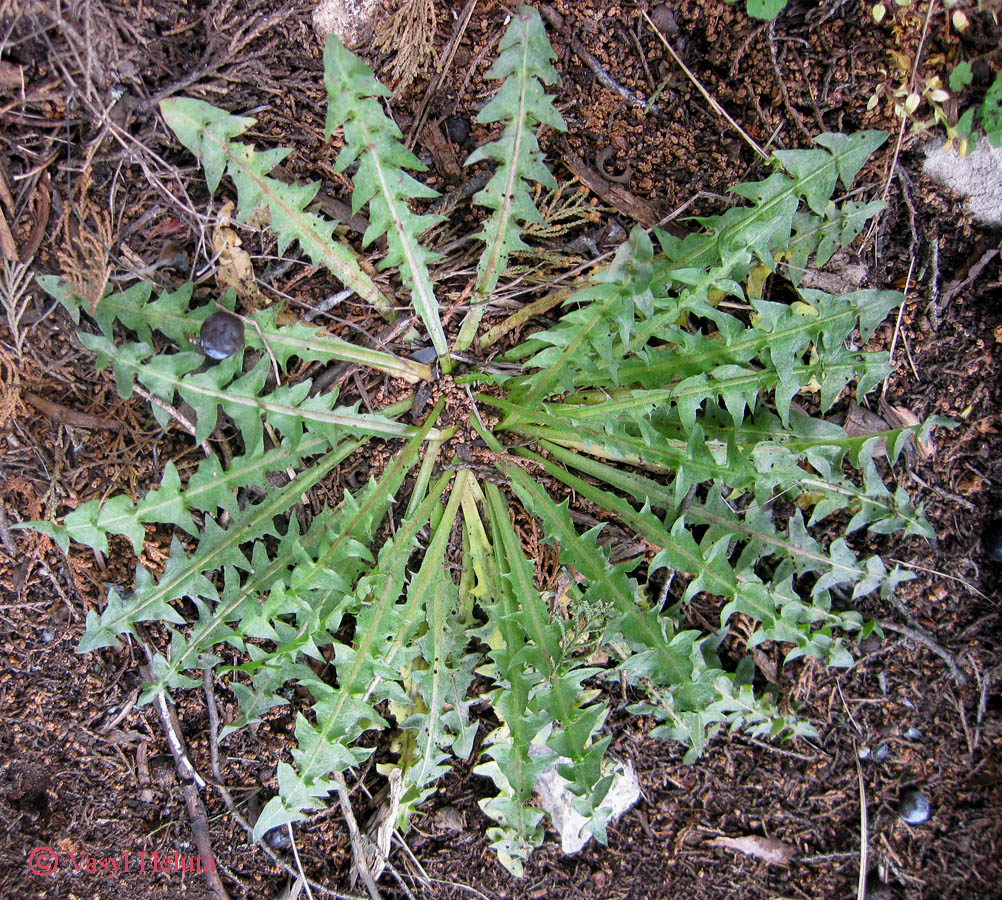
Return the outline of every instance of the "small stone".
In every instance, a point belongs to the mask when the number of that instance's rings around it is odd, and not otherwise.
[[[859,748],[858,753],[859,759],[863,761],[872,761],[878,763],[885,762],[890,753],[887,743],[881,743],[876,748],[871,750],[871,748],[865,745]]]
[[[272,850],[286,850],[291,847],[291,843],[287,826],[280,826],[271,829],[264,834],[264,841]]]
[[[902,793],[898,808],[898,814],[908,825],[921,825],[930,819],[931,807],[928,798],[918,790],[910,789]]]
[[[674,14],[665,4],[658,4],[651,13],[651,20],[661,33],[667,37],[677,34],[679,30]]]
[[[978,58],[972,62],[972,77],[974,85],[982,86],[988,83],[992,75],[992,71],[990,65],[982,58]]]
[[[965,207],[971,215],[988,225],[1002,225],[1002,147],[993,147],[986,136],[981,136],[966,156],[960,156],[956,148],[945,144],[930,144],[925,151],[926,157],[922,167],[924,174],[953,193],[965,198]]]
[[[985,552],[988,558],[996,562],[1002,562],[1002,519],[996,519],[989,524],[985,529],[982,538],[982,544]]]
[[[436,831],[446,831],[461,832],[465,827],[465,821],[461,810],[452,806],[448,806],[442,808],[437,811],[432,818],[432,824]]]
[[[889,757],[889,748],[886,743],[882,743],[873,751],[873,760],[878,763],[884,762]]]
[[[905,732],[904,737],[909,740],[918,740],[923,737],[922,731],[917,728],[913,727],[909,727]]]
[[[218,311],[205,319],[200,330],[201,349],[208,358],[218,361],[228,358],[238,352],[244,346],[244,324],[241,319],[227,311]]]
[[[467,118],[457,117],[447,117],[442,124],[442,128],[445,135],[449,140],[457,145],[461,145],[465,143],[469,137],[471,129],[470,123]]]
[[[433,362],[437,359],[437,352],[434,347],[426,347],[419,349],[409,356],[410,359],[422,364],[429,364]]]
[[[335,34],[344,44],[347,49],[354,50],[370,38],[381,10],[380,0],[318,0],[313,11],[313,26],[322,46],[330,34]]]

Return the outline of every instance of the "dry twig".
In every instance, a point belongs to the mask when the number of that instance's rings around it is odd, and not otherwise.
[[[675,50],[650,18],[646,11],[642,11],[643,16],[675,61],[693,84],[718,115],[724,118],[762,159],[767,159],[768,155],[758,144],[736,121],[706,89],[685,64]]]
[[[214,693],[212,669],[204,669],[203,674],[203,685],[209,722],[210,765],[213,776],[212,785],[219,795],[231,816],[245,832],[249,841],[253,839],[253,826],[242,816],[225,785],[219,757],[218,743],[219,719]],[[310,878],[282,858],[263,841],[259,840],[255,845],[264,852],[274,864],[282,869],[293,879],[303,878],[305,884],[320,895],[340,900],[365,900],[359,896],[335,891]]]
[[[879,619],[878,624],[881,628],[898,633],[912,640],[925,646],[943,659],[958,685],[964,686],[967,682],[967,678],[960,669],[954,656],[941,645],[930,635],[923,630],[898,624],[885,619]]]
[[[198,791],[207,784],[191,762],[173,705],[165,693],[161,692],[157,697],[156,706],[168,740],[168,745],[175,762],[176,772],[184,784],[182,791],[192,830],[192,834],[200,855],[205,859],[215,861],[208,828],[206,811]],[[153,655],[148,638],[142,626],[135,624],[137,638],[147,659],[147,665],[142,668],[143,678],[152,682]],[[229,900],[229,896],[214,865],[203,870],[206,882],[218,900]]]
[[[565,26],[564,18],[547,4],[540,4],[539,11],[555,29],[563,33],[575,54],[592,70],[601,84],[608,89],[618,94],[630,105],[656,114],[658,111],[656,105],[637,97],[633,92],[621,85],[603,68],[601,64]]]

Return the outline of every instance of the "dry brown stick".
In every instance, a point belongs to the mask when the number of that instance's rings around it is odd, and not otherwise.
[[[418,113],[413,122],[406,141],[407,149],[413,149],[418,135],[424,126],[431,100],[438,91],[453,62],[460,42],[467,28],[476,4],[476,0],[467,0],[458,20],[448,43],[443,52],[443,59],[437,75],[431,81],[422,100]]]
[[[961,274],[954,280],[950,282],[944,287],[940,304],[941,308],[948,304],[956,294],[967,287],[978,278],[984,269],[999,253],[1002,247],[994,247],[985,251],[976,262],[970,265],[965,272],[961,269]]]
[[[775,77],[780,89],[785,109],[793,120],[797,128],[806,139],[809,145],[813,143],[813,139],[810,133],[806,128],[800,115],[793,107],[785,81],[780,71],[775,46],[775,18],[768,23],[768,44],[771,62]]]
[[[331,385],[347,377],[355,368],[358,364],[350,362],[340,362],[324,370],[314,379],[310,393],[315,396],[325,390]],[[404,334],[412,325],[414,320],[413,316],[402,316],[395,321],[385,326],[374,340],[366,340],[363,345],[381,349]]]
[[[894,149],[887,173],[881,199],[886,205],[889,196],[891,183],[897,166],[903,144],[905,129],[908,118],[902,109],[901,121]],[[936,6],[936,0],[930,0],[921,35],[919,45],[914,57],[913,65],[909,81],[909,91],[914,91],[916,78],[922,59],[925,44],[932,15]],[[883,215],[882,209],[873,218],[863,240],[864,247],[873,238]]]
[[[183,787],[183,795],[191,826],[193,839],[200,854],[204,860],[211,861],[211,865],[207,865],[203,870],[207,882],[219,900],[229,900],[229,896],[216,870],[208,827],[206,810],[199,794],[198,789],[194,783],[188,782]]]
[[[455,98],[451,106],[451,112],[454,114],[462,100],[473,76],[480,68],[487,54],[493,51],[505,30],[503,26],[495,30],[492,35],[485,40],[481,48],[468,66],[466,72],[458,90],[455,94]]]
[[[16,213],[16,204],[10,189],[3,160],[0,160],[0,201],[7,209],[12,216]]]
[[[229,795],[225,786],[219,761],[218,744],[218,710],[216,705],[212,680],[213,673],[211,668],[207,667],[203,670],[203,688],[205,696],[209,725],[210,768],[218,786],[224,794],[224,801]]]
[[[570,31],[565,25],[564,17],[547,4],[540,4],[539,9],[544,18],[557,30],[562,32],[576,55],[592,70],[601,84],[608,89],[618,94],[628,103],[636,107],[656,114],[658,110],[656,105],[638,97],[631,91],[618,83],[602,66],[599,62]]]
[[[646,56],[641,45],[637,31],[621,22],[617,20],[616,24],[626,31],[637,52],[646,76],[649,91],[653,94],[657,88],[657,84],[651,72]],[[639,31],[639,22],[636,27]]]
[[[196,67],[178,80],[160,90],[151,97],[140,104],[140,108],[146,110],[154,108],[160,101],[187,89],[204,78],[221,74],[220,70],[237,58],[246,47],[268,29],[281,22],[295,12],[295,5],[290,4],[269,16],[263,13],[247,21],[242,28],[238,28],[225,47],[220,46],[219,42],[210,39]],[[241,21],[241,16],[226,17],[233,21]]]
[[[17,559],[19,555],[17,546],[13,539],[2,503],[0,503],[0,541],[11,559]]]
[[[37,203],[34,213],[34,222],[24,245],[20,251],[19,259],[23,264],[33,257],[40,247],[48,225],[51,210],[50,195],[50,179],[47,171],[43,171],[36,188]]]
[[[889,373],[884,381],[881,393],[881,400],[885,397],[893,370],[894,356],[898,339],[901,334],[901,326],[904,312],[908,302],[912,276],[915,264],[915,256],[912,255],[903,293],[897,316],[888,356]],[[918,375],[912,363],[913,372],[919,382]],[[912,356],[908,352],[909,362]]]
[[[982,674],[979,666],[974,664],[975,673],[981,687],[979,698],[973,742],[973,748],[976,750],[980,743],[984,721],[987,710],[987,704],[993,684],[993,672],[989,671]]]
[[[39,411],[60,424],[78,427],[116,431],[120,431],[124,428],[121,423],[114,420],[82,413],[58,403],[53,402],[27,391],[22,391],[22,397]]]
[[[208,714],[209,726],[210,765],[213,776],[212,785],[237,823],[245,832],[249,841],[253,843],[253,827],[239,812],[225,784],[219,759],[218,746],[219,717],[214,694],[212,670],[207,668],[203,672],[203,686]],[[255,843],[269,858],[275,865],[281,868],[292,878],[299,878],[301,874],[296,868],[284,860],[261,839]],[[303,875],[305,881],[312,890],[336,900],[365,900],[360,897],[335,891]]]
[[[332,775],[336,785],[339,803],[346,822],[353,850],[354,862],[366,888],[371,900],[381,900],[380,894],[368,866],[366,849],[363,843],[363,839],[354,816],[349,797],[349,791],[341,773],[337,772]]]
[[[736,76],[739,65],[741,60],[754,40],[766,29],[768,23],[763,23],[752,30],[750,34],[743,40],[733,58],[729,69],[729,73],[732,78]]]
[[[930,635],[923,630],[898,624],[882,618],[878,623],[881,628],[898,633],[912,640],[925,646],[943,659],[958,685],[964,686],[967,682],[967,678],[960,669],[953,655],[942,646]]]
[[[865,787],[859,755],[854,743],[854,756],[857,772],[860,807],[860,840],[859,871],[857,885],[857,900],[865,900],[868,866],[869,851],[868,836],[868,814]]]
[[[912,569],[935,575],[958,583],[962,585],[977,596],[986,601],[990,601],[994,599],[983,593],[973,584],[965,579],[934,568],[926,567],[913,562],[891,557],[890,562]]]
[[[618,94],[628,103],[636,107],[656,114],[658,110],[656,105],[640,98],[630,90],[621,85],[604,69],[600,63],[565,26],[564,18],[555,10],[547,4],[540,4],[539,11],[555,29],[563,33],[573,51],[593,72],[601,84],[608,89]]]
[[[18,259],[18,251],[12,233],[1,208],[0,210],[0,254],[5,260],[14,261]]]
[[[157,695],[155,704],[167,736],[169,748],[174,759],[177,773],[183,784],[182,791],[195,843],[201,857],[212,862],[212,866],[206,866],[203,870],[205,881],[218,900],[229,900],[229,896],[215,868],[211,840],[208,829],[206,810],[199,794],[199,788],[206,784],[191,762],[174,708],[166,693],[162,692]],[[137,638],[147,658],[147,665],[141,668],[143,679],[153,681],[153,655],[145,630],[138,623],[134,625]]]
[[[711,106],[715,112],[726,120],[761,158],[767,159],[768,155],[753,139],[703,86],[682,60],[675,50],[650,18],[646,11],[642,11],[643,16],[675,61],[704,98]]]
[[[658,224],[663,214],[651,203],[638,197],[620,184],[612,183],[588,166],[574,153],[567,151],[562,154],[562,159],[573,174],[577,177],[605,203],[616,208],[621,214],[649,228]]]
[[[185,430],[194,437],[196,433],[196,427],[178,410],[155,395],[150,393],[137,384],[133,384],[133,389],[140,397],[148,402],[161,408]],[[212,455],[212,451],[207,439],[200,444],[207,457]]]

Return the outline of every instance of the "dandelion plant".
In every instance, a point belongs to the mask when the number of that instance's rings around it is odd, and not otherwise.
[[[786,738],[814,732],[755,678],[750,650],[765,641],[781,647],[787,661],[810,656],[830,666],[851,666],[853,641],[869,629],[853,602],[870,593],[888,594],[909,574],[861,551],[860,532],[932,536],[928,523],[888,475],[916,427],[856,437],[824,417],[851,386],[860,400],[889,373],[888,356],[862,348],[903,297],[893,290],[862,290],[838,296],[800,287],[800,273],[849,243],[881,204],[840,200],[884,134],[822,135],[813,149],[776,152],[767,178],[735,187],[736,203],[683,238],[636,228],[611,260],[564,301],[558,318],[508,350],[506,369],[453,359],[455,344],[476,354],[479,325],[512,257],[527,250],[520,226],[540,220],[529,186],[557,184],[536,142],[538,126],[565,127],[545,89],[557,78],[539,14],[523,6],[508,26],[492,76],[502,83],[479,119],[501,133],[467,161],[497,165],[475,202],[487,210],[471,305],[452,349],[441,319],[436,257],[421,241],[435,218],[418,210],[434,194],[412,175],[422,169],[380,101],[390,93],[332,36],[324,54],[328,136],[340,141],[339,171],[355,165],[353,211],[368,209],[364,246],[385,235],[387,277],[377,285],[331,221],[309,209],[318,186],[285,183],[271,174],[288,151],[256,149],[239,138],[254,122],[189,98],[162,101],[163,120],[202,165],[209,190],[235,196],[239,217],[267,215],[282,253],[294,244],[383,316],[409,302],[438,358],[434,367],[356,346],[311,325],[282,323],[276,309],[244,310],[246,345],[214,365],[200,352],[197,334],[207,315],[236,306],[235,293],[197,302],[191,285],[153,297],[148,283],[102,297],[80,338],[102,366],[111,364],[121,397],[143,384],[161,427],[182,400],[193,410],[194,437],[208,455],[186,480],[170,462],[149,494],[90,500],[53,522],[31,523],[67,549],[73,541],[107,554],[109,536],[122,535],[141,554],[148,524],[176,530],[163,571],[138,567],[130,590],[111,588],[103,610],[89,613],[80,652],[119,647],[142,621],[162,622],[170,639],[155,657],[143,701],[194,688],[208,669],[240,706],[223,739],[281,706],[297,702],[295,737],[255,826],[255,835],[301,820],[327,803],[341,773],[360,768],[378,744],[393,762],[378,769],[403,784],[397,825],[405,828],[453,760],[479,754],[475,771],[493,782],[495,792],[481,803],[499,860],[517,875],[543,836],[543,812],[533,804],[533,787],[554,760],[591,832],[605,838],[607,681],[626,681],[635,713],[655,720],[654,735],[683,743],[692,762],[721,728]],[[380,370],[402,385],[435,382],[441,399],[409,421],[410,398],[370,412],[298,379],[291,361],[344,362]],[[332,481],[340,463],[378,447],[389,461],[370,481],[307,521],[290,512],[303,496]],[[542,577],[518,523],[535,519],[564,574],[559,589]],[[221,414],[233,423],[240,452],[224,463],[211,440]],[[55,277],[41,282],[78,319],[90,305]],[[633,536],[634,554],[623,557],[605,538],[610,524]],[[717,606],[711,631],[689,610],[696,599]],[[762,292],[763,271],[786,286],[782,300]],[[496,726],[477,739],[483,701],[492,709]],[[457,441],[478,448],[475,463],[457,452]]]

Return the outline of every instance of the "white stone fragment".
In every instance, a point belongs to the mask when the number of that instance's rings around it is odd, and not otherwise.
[[[563,854],[570,855],[579,852],[593,836],[584,828],[588,820],[577,812],[571,805],[575,797],[566,789],[569,782],[557,773],[557,766],[567,764],[569,760],[562,757],[553,761],[540,777],[534,788],[541,808],[550,814],[552,823],[560,834]],[[640,797],[640,787],[632,763],[618,763],[607,759],[603,765],[604,774],[613,774],[613,782],[602,805],[612,810],[608,820],[613,821],[634,805]]]
[[[1002,148],[993,148],[987,138],[982,137],[975,150],[963,157],[954,148],[946,149],[944,144],[932,145],[926,149],[926,157],[923,167],[924,174],[934,181],[967,200],[966,206],[970,214],[985,224],[1002,226]]]
[[[318,0],[314,8],[313,17],[314,28],[321,43],[325,43],[328,36],[334,32],[349,50],[355,49],[369,38],[374,30],[376,13],[381,10],[381,0]]]

